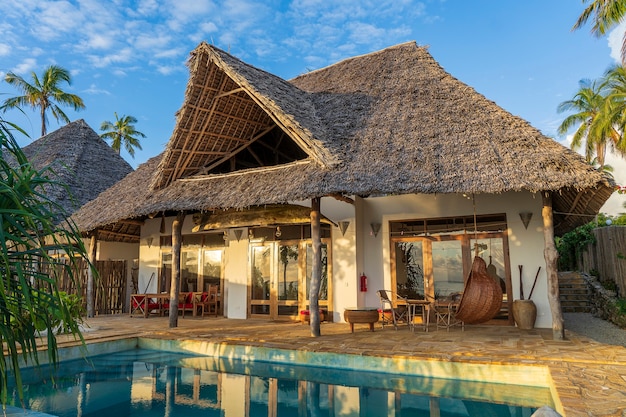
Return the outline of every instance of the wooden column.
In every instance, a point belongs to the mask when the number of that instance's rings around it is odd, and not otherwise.
[[[321,283],[321,271],[322,267],[321,260],[321,247],[320,214],[320,206],[321,198],[317,197],[312,199],[311,210],[311,230],[312,252],[312,271],[309,296],[310,329],[312,337],[319,337],[321,334],[320,327],[319,304],[319,291]]]
[[[544,235],[544,256],[546,264],[546,268],[548,289],[548,299],[552,316],[553,340],[564,340],[564,323],[559,295],[558,270],[557,262],[558,258],[558,253],[555,245],[554,238],[553,210],[552,205],[552,194],[549,192],[542,192],[542,199],[543,205],[542,212]]]
[[[172,224],[172,276],[170,289],[169,308],[169,327],[173,328],[177,327],[178,317],[178,302],[181,277],[181,256],[182,234],[182,225],[185,217],[184,213],[178,213]]]
[[[94,272],[96,267],[97,247],[97,229],[90,236],[89,266],[87,272],[86,306],[87,310],[87,317],[91,318],[95,316],[95,304],[94,283],[95,279],[94,276]]]

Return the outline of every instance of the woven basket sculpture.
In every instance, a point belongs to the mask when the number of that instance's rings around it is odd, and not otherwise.
[[[486,262],[480,257],[475,256],[469,276],[456,314],[456,318],[468,324],[474,324],[483,323],[495,317],[501,309],[502,301],[502,290],[499,283],[487,274]]]

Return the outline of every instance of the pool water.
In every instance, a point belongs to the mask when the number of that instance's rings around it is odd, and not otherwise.
[[[553,406],[550,391],[546,388],[460,381],[388,374],[380,372],[359,372],[346,370],[254,362],[232,359],[167,353],[142,349],[126,351],[62,363],[51,379],[49,368],[23,370],[25,408],[58,416],[106,417],[149,416],[175,417],[212,416],[235,417],[286,416],[344,417],[395,416],[492,416],[527,417],[544,404]],[[13,405],[20,406],[17,393],[13,387]]]

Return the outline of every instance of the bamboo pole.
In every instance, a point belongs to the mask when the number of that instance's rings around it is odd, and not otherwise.
[[[564,340],[564,323],[559,295],[558,274],[557,262],[558,254],[555,244],[554,239],[553,210],[552,205],[552,196],[550,192],[542,192],[542,204],[543,202],[542,212],[544,235],[544,256],[546,264],[546,269],[548,289],[548,299],[552,317],[553,340]]]
[[[97,230],[91,234],[90,241],[90,246],[89,259],[90,265],[87,270],[87,290],[86,294],[87,304],[87,317],[91,318],[95,316],[95,307],[94,284],[95,279],[94,276],[94,269],[96,268],[97,246]]]
[[[321,335],[320,327],[319,304],[319,292],[321,280],[321,271],[322,267],[321,260],[321,245],[320,222],[320,198],[316,197],[312,199],[311,214],[311,220],[312,260],[312,272],[309,297],[309,304],[310,324],[311,336],[318,337]]]
[[[177,327],[178,319],[178,306],[179,290],[181,278],[181,256],[182,234],[182,225],[185,217],[184,213],[178,213],[172,224],[172,276],[170,288],[169,309],[169,327],[173,328]]]

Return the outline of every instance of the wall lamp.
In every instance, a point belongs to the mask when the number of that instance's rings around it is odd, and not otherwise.
[[[371,228],[371,234],[375,237],[377,237],[381,227],[381,223],[372,223],[370,224]]]
[[[349,226],[350,222],[348,221],[339,221],[338,224],[338,226],[342,234],[342,236],[345,236],[345,233]]]
[[[525,228],[526,229],[527,229],[533,215],[533,213],[531,212],[520,212],[519,215],[522,222]]]

